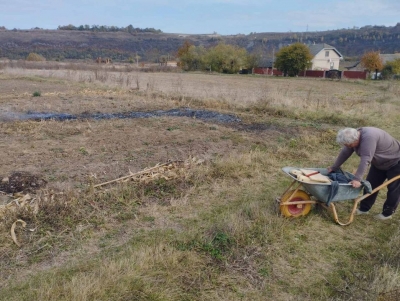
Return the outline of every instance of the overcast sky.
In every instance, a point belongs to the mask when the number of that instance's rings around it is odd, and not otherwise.
[[[37,27],[45,29],[56,29],[60,25],[102,25],[124,27],[130,25],[134,27],[159,29],[167,33],[176,33],[199,34],[216,32],[223,35],[238,34],[248,34],[252,32],[294,32],[319,31],[358,27],[373,25],[395,26],[400,20],[400,0],[333,0],[329,1],[315,0],[290,0],[286,1],[274,0],[184,0],[175,1],[170,0],[43,0],[0,0],[0,26],[4,26],[8,29],[29,29]]]

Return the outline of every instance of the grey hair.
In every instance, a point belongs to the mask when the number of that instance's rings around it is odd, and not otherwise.
[[[358,141],[359,139],[359,133],[357,129],[351,128],[345,128],[341,130],[340,130],[337,135],[336,141],[341,145],[347,144],[351,144]]]

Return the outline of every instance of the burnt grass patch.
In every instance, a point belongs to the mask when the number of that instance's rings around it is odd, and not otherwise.
[[[84,120],[93,119],[97,120],[106,119],[123,119],[144,118],[161,117],[165,116],[176,117],[186,117],[203,120],[204,121],[211,121],[219,123],[237,123],[242,121],[238,117],[232,114],[226,114],[218,112],[206,110],[197,110],[186,108],[176,108],[178,109],[163,110],[136,112],[106,113],[99,113],[101,112],[93,113],[85,112],[81,114],[76,114],[76,115],[64,113],[40,112],[14,113],[8,113],[7,120],[35,120],[33,121],[52,120],[62,121],[71,120]]]

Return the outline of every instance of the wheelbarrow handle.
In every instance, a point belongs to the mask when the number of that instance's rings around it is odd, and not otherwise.
[[[365,194],[358,198],[356,200],[357,203],[363,200],[371,195],[375,193],[381,189],[387,186],[393,182],[399,179],[400,179],[400,175],[397,176],[385,182],[371,191],[371,193],[369,193]]]

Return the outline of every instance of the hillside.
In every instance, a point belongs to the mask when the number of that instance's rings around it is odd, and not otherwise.
[[[393,27],[377,26],[366,26],[361,28],[345,29],[319,32],[253,33],[246,35],[235,35],[223,36],[216,34],[193,35],[150,32],[131,33],[127,32],[97,32],[81,30],[45,30],[41,29],[23,30],[0,30],[0,57],[5,57],[11,59],[23,59],[31,52],[36,52],[51,60],[78,59],[93,59],[99,56],[110,57],[115,61],[124,61],[139,55],[142,61],[156,62],[163,56],[172,58],[177,50],[186,39],[196,45],[211,46],[223,41],[227,43],[246,48],[248,52],[261,54],[269,56],[283,46],[294,42],[311,43],[326,43],[336,47],[346,57],[360,57],[365,51],[378,50],[384,53],[394,53],[400,51],[400,23]]]

